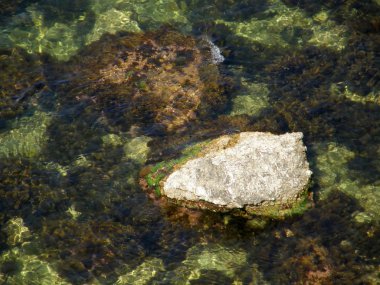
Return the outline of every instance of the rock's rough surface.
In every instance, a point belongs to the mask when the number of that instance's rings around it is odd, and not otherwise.
[[[161,194],[173,199],[192,201],[203,201],[227,208],[242,208],[248,205],[259,205],[267,202],[284,203],[295,200],[300,194],[304,193],[311,175],[305,153],[306,148],[302,142],[303,133],[289,133],[281,135],[276,135],[268,133],[252,132],[245,132],[237,135],[223,136],[209,143],[198,158],[189,160],[161,182]]]

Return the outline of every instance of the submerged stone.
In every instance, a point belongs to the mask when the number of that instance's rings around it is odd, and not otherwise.
[[[74,56],[66,65],[58,64],[48,73],[52,76],[51,80],[62,80],[62,74],[67,74],[70,78],[66,83],[58,86],[57,94],[65,96],[59,96],[60,103],[63,108],[74,105],[86,108],[86,114],[90,117],[98,116],[97,124],[121,124],[126,128],[130,124],[139,123],[154,132],[170,132],[180,130],[193,120],[207,116],[223,109],[225,105],[224,89],[217,65],[213,63],[211,48],[206,49],[202,48],[196,39],[168,28],[163,28],[157,31],[144,33],[130,33],[123,35],[107,35],[85,48],[78,56]]]
[[[234,135],[227,135],[208,142],[199,144],[186,152],[182,158],[173,161],[161,163],[153,167],[143,181],[142,185],[155,189],[156,193],[191,207],[218,210],[244,209],[247,213],[274,216],[286,214],[280,210],[298,211],[294,209],[300,200],[304,200],[311,173],[305,154],[306,147],[302,143],[302,133],[290,133],[279,135],[257,132],[247,132]]]

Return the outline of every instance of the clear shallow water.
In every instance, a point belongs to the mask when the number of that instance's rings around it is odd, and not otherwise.
[[[85,1],[67,1],[2,1],[0,19],[0,156],[1,282],[5,284],[379,284],[380,119],[379,72],[380,22],[378,1],[313,1],[218,1],[206,4],[201,1]],[[201,216],[197,212],[158,208],[138,186],[139,171],[147,164],[174,156],[189,143],[229,132],[248,130],[276,132],[303,131],[313,174],[315,207],[300,217],[267,225],[263,229],[260,222],[207,213]],[[147,39],[174,47],[166,53],[178,55],[174,68],[166,60],[138,65],[131,74],[126,66],[131,46],[147,58],[162,59],[162,54],[152,49],[153,44],[141,45]],[[205,37],[219,47],[226,60],[216,68],[212,63],[183,71],[182,76],[189,79],[185,84],[171,71],[193,63],[197,66],[198,50],[205,49]],[[176,105],[164,100],[166,87],[171,93],[178,84],[187,87],[180,92],[195,91],[200,84],[207,96],[184,103]],[[162,34],[155,32],[161,25],[172,25]],[[128,33],[144,33],[143,40]],[[153,67],[159,71],[150,74]]]

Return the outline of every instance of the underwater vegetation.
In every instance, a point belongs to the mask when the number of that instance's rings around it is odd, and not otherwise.
[[[16,12],[20,4],[23,0],[15,0],[17,1],[11,0],[3,0],[5,1],[1,1],[0,6],[0,16],[1,16],[14,13],[15,12]]]
[[[56,178],[57,174],[51,171],[44,170],[37,165],[26,160],[16,159],[15,158],[7,160],[2,159],[0,163],[1,169],[1,185],[0,189],[2,198],[0,204],[1,211],[0,218],[2,224],[6,223],[11,217],[20,217],[24,219],[24,222],[28,222],[41,215],[46,215],[58,213],[65,208],[69,199],[64,191],[57,191],[52,185],[59,187],[59,182]]]
[[[108,0],[54,1],[0,1],[0,198],[0,284],[176,284],[177,279],[186,284],[379,284],[380,182],[380,75],[379,70],[380,36],[379,1],[239,0],[206,2],[195,0],[130,1]],[[203,213],[176,206],[162,209],[138,187],[139,172],[147,165],[174,159],[191,144],[239,131],[303,132],[313,173],[314,205],[302,215],[281,221],[249,220],[227,214]],[[216,65],[211,54],[212,47],[207,40],[219,47],[226,60]]]
[[[3,158],[13,157],[34,158],[38,159],[39,154],[41,153],[47,140],[45,133],[49,124],[51,117],[48,113],[36,110],[32,116],[27,116],[15,119],[10,125],[11,125],[12,130],[0,133],[0,157]]]
[[[9,13],[16,11],[18,1],[2,3],[3,10],[9,17],[6,29],[0,31],[1,46],[9,48],[15,46],[22,47],[30,53],[48,54],[57,60],[66,61],[86,45],[98,40],[104,34],[114,34],[120,31],[138,32],[142,29],[147,30],[154,30],[160,26],[169,24],[188,31],[192,30],[183,12],[186,7],[180,7],[175,0],[153,1],[119,1],[111,0],[105,1],[91,0],[69,1],[65,0],[61,1],[50,0],[46,1],[22,1],[22,6],[25,7],[23,12],[14,15]]]
[[[166,28],[153,32],[103,36],[101,40],[88,46],[64,65],[52,63],[46,72],[49,82],[63,81],[51,87],[57,94],[57,108],[61,115],[54,120],[48,130],[51,134],[52,140],[48,143],[61,154],[66,153],[70,156],[93,151],[100,142],[99,133],[136,131],[145,134],[161,134],[178,132],[186,128],[192,121],[212,115],[223,110],[226,100],[224,93],[225,87],[222,83],[223,78],[220,74],[218,68],[212,61],[210,49],[203,44],[202,48],[198,48],[196,39]],[[74,146],[83,142],[86,137],[87,148]],[[62,151],[66,146],[70,148]]]
[[[186,191],[190,191],[185,187],[188,185],[183,186],[179,183],[169,187],[180,192],[169,195],[165,189],[165,185],[172,174],[178,171],[182,171],[181,177],[190,176],[189,169],[183,171],[185,165],[196,160],[206,158],[211,156],[216,152],[220,154],[241,141],[243,133],[238,135],[225,136],[219,137],[213,140],[208,140],[196,143],[187,147],[181,151],[181,155],[173,159],[164,161],[144,167],[140,172],[140,184],[143,190],[148,192],[150,198],[154,199],[156,203],[165,208],[169,207],[174,209],[176,205],[180,205],[178,211],[181,212],[185,208],[210,211],[220,213],[228,213],[225,217],[229,215],[236,216],[241,216],[250,219],[260,219],[262,226],[267,221],[279,220],[300,215],[312,205],[312,199],[308,198],[309,193],[308,190],[310,172],[306,163],[307,172],[309,176],[304,180],[302,185],[295,197],[290,197],[285,201],[277,200],[265,200],[259,203],[244,204],[240,202],[240,206],[232,206],[223,204],[223,202],[219,203],[216,199],[210,198],[210,200],[202,199],[198,197],[194,198],[190,195],[177,198],[172,196],[180,197],[181,190]],[[198,166],[194,175],[196,179],[202,175]],[[199,219],[202,215],[202,211],[198,211]],[[196,192],[193,196],[203,195]],[[209,176],[203,180],[209,182]],[[224,156],[221,160],[227,160]],[[202,182],[198,183],[202,186]],[[241,160],[237,163],[242,163]],[[179,178],[180,181],[184,178]],[[189,210],[190,214],[193,211]],[[248,135],[248,133],[243,134]]]
[[[266,241],[260,247],[256,247],[251,258],[269,260],[260,266],[265,278],[270,284],[288,282],[299,284],[347,284],[355,280],[364,284],[377,284],[379,276],[379,249],[377,241],[379,237],[379,223],[359,223],[354,221],[353,216],[356,211],[361,211],[354,198],[337,191],[330,193],[323,204],[307,212],[301,220],[296,221],[280,230],[275,230],[269,234],[264,234],[261,238]],[[362,242],[365,236],[368,242]]]
[[[18,48],[10,50],[4,49],[0,50],[0,83],[0,119],[1,125],[5,125],[5,119],[11,119],[25,112],[32,100],[36,101],[36,96],[44,87],[43,80],[44,82],[43,70],[41,61],[35,56],[27,54],[24,50]]]

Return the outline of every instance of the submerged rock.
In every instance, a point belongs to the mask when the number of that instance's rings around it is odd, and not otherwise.
[[[226,99],[223,95],[223,89],[222,82],[217,65],[213,63],[211,51],[200,48],[196,39],[190,36],[183,35],[168,28],[164,28],[157,31],[144,33],[131,33],[124,35],[109,35],[85,48],[79,55],[74,57],[66,65],[58,64],[49,73],[53,80],[61,80],[64,73],[68,76],[68,81],[58,87],[57,94],[65,94],[59,98],[61,105],[66,107],[75,105],[86,109],[86,113],[91,118],[98,115],[97,123],[114,124],[121,124],[125,127],[134,123],[138,123],[159,132],[170,132],[182,129],[191,121],[212,114],[225,106]]]
[[[300,206],[297,202],[305,200],[306,192],[311,174],[305,153],[306,148],[302,142],[303,133],[290,133],[279,135],[257,132],[246,132],[238,134],[223,136],[214,140],[196,145],[185,151],[183,157],[172,161],[160,163],[152,168],[142,181],[142,185],[155,190],[157,195],[161,195],[191,207],[227,211],[238,208],[243,209],[248,213],[275,216],[287,214],[281,210],[288,210],[295,211],[294,206]]]

